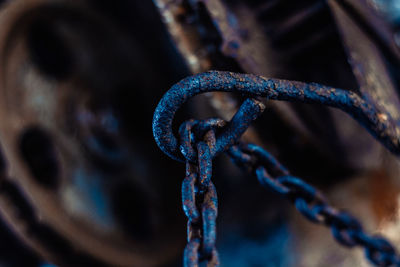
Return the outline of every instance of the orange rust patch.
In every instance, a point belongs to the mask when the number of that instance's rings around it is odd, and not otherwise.
[[[377,220],[378,224],[384,220],[389,220],[391,221],[395,219],[394,216],[398,208],[398,204],[397,197],[400,192],[400,188],[393,183],[390,179],[390,177],[385,170],[376,170],[371,173],[370,184],[370,189],[371,194],[370,196],[371,206],[374,216]]]

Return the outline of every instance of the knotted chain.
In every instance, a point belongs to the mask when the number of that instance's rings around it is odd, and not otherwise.
[[[319,85],[268,79],[258,76],[215,71],[201,74],[187,78],[172,87],[161,100],[155,112],[153,122],[153,132],[156,142],[163,151],[173,159],[186,162],[186,176],[182,185],[182,197],[183,209],[188,219],[188,241],[184,254],[184,266],[198,266],[201,261],[207,262],[207,266],[219,266],[218,255],[215,246],[216,236],[217,196],[215,188],[211,180],[212,172],[212,160],[218,154],[224,152],[240,167],[255,174],[260,183],[292,201],[299,212],[312,222],[326,225],[331,228],[333,236],[339,243],[348,247],[361,246],[365,248],[366,256],[370,261],[378,266],[400,266],[400,257],[390,243],[382,237],[368,235],[364,232],[360,222],[347,213],[330,206],[323,195],[313,187],[302,180],[290,175],[289,171],[264,149],[256,145],[242,143],[238,140],[250,125],[264,110],[263,104],[258,100],[251,98],[246,99],[229,123],[219,119],[191,120],[182,124],[180,128],[180,143],[172,133],[172,122],[175,113],[183,103],[196,94],[212,91],[242,92],[253,97],[261,96],[272,99],[324,104],[342,109],[362,124],[373,135],[395,154],[399,154],[399,140],[400,126],[390,118],[390,114],[382,114],[378,109],[360,96],[351,92]]]

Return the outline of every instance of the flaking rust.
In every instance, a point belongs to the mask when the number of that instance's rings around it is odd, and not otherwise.
[[[172,125],[174,116],[181,105],[195,95],[212,91],[233,92],[245,93],[253,97],[265,97],[272,100],[280,100],[316,104],[321,104],[341,109],[350,115],[362,125],[385,146],[396,155],[400,155],[398,128],[400,127],[390,114],[386,113],[386,120],[380,120],[382,112],[374,105],[355,93],[344,90],[316,84],[309,85],[305,83],[282,80],[268,79],[254,75],[240,74],[236,74],[229,72],[224,72],[212,71],[186,78],[172,87],[163,97],[160,101],[154,114],[153,123],[153,135],[158,145],[162,151],[174,159],[182,159],[179,149],[178,141],[172,132]],[[241,136],[250,123],[258,117],[256,116],[250,116],[250,119],[243,127],[235,128]],[[262,113],[263,110],[255,111],[260,107],[256,104],[253,108],[253,114]],[[219,143],[224,144],[230,143],[222,138],[216,142],[219,148]],[[224,145],[217,150],[221,152],[225,150]],[[245,116],[247,107],[242,105]],[[232,137],[227,137],[227,141]]]
[[[212,71],[187,78],[174,86],[164,95],[156,109],[153,121],[153,132],[155,140],[163,152],[176,161],[185,160],[187,165],[198,164],[198,168],[187,168],[187,175],[182,186],[182,199],[183,209],[188,219],[188,242],[185,249],[183,261],[185,267],[197,267],[203,260],[210,266],[219,266],[218,254],[215,247],[216,237],[217,197],[214,186],[211,180],[212,176],[213,160],[217,153],[227,151],[235,163],[255,173],[261,184],[284,196],[293,202],[298,211],[311,222],[325,225],[331,228],[333,236],[337,242],[347,247],[361,246],[365,249],[365,257],[377,266],[400,266],[400,257],[391,243],[382,237],[369,235],[365,232],[361,223],[351,215],[330,205],[323,194],[301,179],[293,176],[278,161],[262,148],[255,145],[239,144],[241,136],[254,120],[263,112],[263,108],[258,101],[247,98],[232,119],[216,138],[215,131],[219,129],[209,123],[219,121],[215,119],[200,121],[189,120],[181,125],[180,132],[183,142],[178,143],[172,132],[172,123],[176,112],[183,103],[193,96],[213,90],[225,92],[239,92],[250,97],[261,96],[277,100],[296,101],[302,103],[322,104],[341,109],[346,112],[368,129],[372,135],[384,144],[395,154],[399,155],[398,143],[391,143],[390,137],[400,139],[396,132],[386,130],[399,127],[394,120],[379,120],[380,113],[376,110],[376,106],[370,104],[364,99],[352,92],[316,84],[309,85],[305,83],[268,79],[251,75]],[[192,145],[197,146],[197,155],[186,152],[195,150]],[[279,174],[271,177],[269,168]],[[193,236],[193,229],[197,229],[199,236]],[[201,210],[201,220],[197,222],[199,210]],[[177,152],[178,145],[184,153]],[[199,241],[202,246],[193,246]],[[165,140],[175,140],[165,144]],[[200,125],[196,132],[195,125]],[[254,161],[251,156],[256,156]],[[387,118],[391,115],[386,113]]]
[[[378,140],[398,156],[399,149],[399,84],[400,80],[398,19],[400,15],[391,0],[310,0],[304,1],[268,0],[181,0],[121,1],[13,0],[1,5],[0,58],[3,65],[0,74],[0,141],[5,159],[1,184],[0,210],[6,221],[39,256],[60,266],[156,266],[169,263],[175,266],[184,243],[188,241],[184,261],[188,267],[207,260],[211,266],[218,265],[218,254],[215,248],[218,212],[220,257],[227,266],[268,265],[272,257],[285,267],[292,256],[296,265],[319,266],[323,264],[356,266],[362,254],[334,247],[331,236],[303,226],[300,220],[285,220],[296,216],[288,206],[291,202],[307,219],[330,227],[336,240],[346,245],[367,247],[367,258],[378,265],[397,263],[398,257],[391,245],[384,240],[365,234],[374,229],[397,243],[399,214],[396,202],[400,191],[398,180],[399,166],[396,158],[363,129],[361,124]],[[311,184],[315,184],[330,196],[339,195],[332,203],[349,210],[364,222],[364,228],[352,217],[335,209]],[[235,164],[253,174],[269,191],[262,191],[224,157],[213,158],[227,152]],[[158,98],[177,82],[162,100],[154,117],[155,144],[151,133],[151,121]],[[186,162],[186,176],[181,165],[160,154],[157,144],[171,157]],[[217,213],[217,198],[214,180],[225,202]],[[264,252],[245,255],[249,242]],[[300,251],[283,244],[295,239]],[[181,105],[196,95],[206,95],[195,99],[178,111]],[[241,240],[232,249],[231,234]],[[11,254],[4,250],[0,255],[1,262]],[[181,200],[178,196],[181,189],[183,212],[177,212]],[[184,235],[185,214],[187,218],[187,240]],[[307,181],[291,176],[289,169]],[[12,250],[13,241],[3,243]],[[290,199],[285,205],[278,196]],[[11,266],[31,266],[17,262]],[[287,224],[297,224],[288,230]],[[16,261],[26,261],[21,255]]]

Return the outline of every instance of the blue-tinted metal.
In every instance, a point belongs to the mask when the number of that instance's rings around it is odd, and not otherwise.
[[[203,229],[203,252],[207,255],[211,255],[215,248],[216,238],[216,223],[218,203],[216,189],[212,182],[210,182],[207,190],[207,194],[205,195],[202,207]]]
[[[183,157],[192,162],[197,158],[197,154],[195,150],[192,145],[192,141],[194,138],[192,131],[192,128],[196,125],[197,121],[193,120],[190,120],[186,122],[181,124],[179,131],[180,137],[180,141],[181,145],[180,146],[180,150],[183,156]]]
[[[322,194],[313,187],[302,180],[290,175],[288,170],[266,151],[256,145],[239,143],[240,137],[253,121],[263,112],[264,106],[257,100],[249,98],[242,105],[239,110],[228,124],[218,119],[212,119],[200,121],[190,120],[180,127],[180,145],[172,132],[173,117],[180,106],[191,97],[197,94],[212,91],[235,91],[247,94],[251,97],[262,96],[271,99],[323,104],[342,109],[351,115],[363,125],[379,140],[394,153],[399,154],[399,139],[400,127],[391,118],[389,114],[382,113],[355,93],[319,85],[268,79],[258,76],[214,71],[190,77],[173,86],[164,96],[157,107],[153,121],[153,133],[157,143],[164,153],[177,160],[186,160],[186,176],[182,185],[182,196],[183,208],[188,219],[188,242],[184,254],[184,266],[198,266],[201,261],[207,261],[208,266],[219,266],[218,255],[215,248],[216,236],[217,196],[215,188],[211,181],[212,171],[212,161],[216,154],[225,151],[240,166],[254,172],[261,184],[288,198],[305,217],[311,221],[329,226],[335,239],[340,243],[348,247],[361,246],[365,248],[367,258],[373,263],[379,266],[400,266],[400,258],[391,244],[381,237],[367,235],[358,220],[346,213],[330,206]],[[217,138],[215,133],[216,128],[223,128]]]
[[[276,173],[280,175],[285,176],[289,175],[289,171],[282,165],[269,153],[258,146],[251,144],[241,144],[241,149],[247,153],[249,153],[255,155],[262,165],[263,165],[267,166],[272,173]]]
[[[218,136],[216,144],[216,153],[220,153],[226,151],[230,147],[236,143],[251,124],[260,114],[264,111],[265,107],[260,101],[253,99],[246,99],[231,120],[227,125],[221,135]]]
[[[211,180],[212,172],[212,154],[209,146],[204,142],[199,142],[197,146],[198,154],[199,154],[198,158],[199,166],[199,178],[200,190],[204,190]]]
[[[184,267],[198,267],[199,257],[198,251],[200,247],[200,240],[198,239],[194,239],[190,241],[189,242],[185,248],[184,253],[184,259],[183,263]]]
[[[268,187],[277,193],[281,194],[286,195],[290,192],[289,188],[281,184],[276,180],[271,177],[263,166],[261,166],[256,169],[256,175],[261,185]]]
[[[192,146],[196,143],[196,135],[199,139],[199,142],[202,138],[209,130],[221,128],[226,126],[226,121],[216,118],[212,118],[204,120],[190,120],[185,122],[181,124],[179,131],[180,137],[180,150],[184,158],[188,161],[193,162],[197,162],[197,153],[195,147]],[[217,151],[213,151],[213,157],[216,152]],[[214,145],[214,150],[218,149]]]
[[[184,252],[184,266],[189,266],[198,267],[200,262],[206,261],[209,266],[219,266],[218,254],[215,247],[216,239],[216,223],[218,202],[215,187],[211,181],[212,171],[212,160],[216,153],[216,140],[213,128],[223,127],[226,123],[218,119],[209,119],[202,121],[191,120],[182,124],[180,128],[181,142],[181,151],[186,159],[186,177],[182,184],[182,204],[184,212],[188,219],[188,243]],[[191,160],[196,163],[190,163]]]
[[[369,102],[353,92],[313,83],[309,84],[300,82],[273,79],[269,79],[259,76],[248,74],[240,74],[228,72],[215,71],[211,71],[189,77],[174,85],[163,97],[160,101],[155,111],[153,119],[153,134],[156,141],[161,150],[175,160],[183,161],[184,159],[180,153],[178,140],[174,135],[172,129],[173,118],[180,106],[192,97],[198,94],[215,91],[228,92],[235,92],[245,94],[251,97],[257,97],[259,96],[274,100],[282,100],[315,104],[321,104],[341,109],[349,114],[365,127],[369,132],[386,146],[391,151],[396,154],[400,154],[400,148],[399,136],[400,128],[397,123],[391,118],[390,114],[383,113]],[[247,125],[242,125],[238,122],[242,127],[239,129],[230,129],[234,131],[238,130],[238,133],[228,131],[225,135],[232,136],[231,140],[240,135]],[[257,102],[254,103],[252,112],[257,113]],[[258,111],[262,112],[263,107],[259,106]],[[251,110],[251,107],[242,107],[245,109]],[[247,118],[247,115],[241,118]]]
[[[274,178],[269,175],[263,166],[255,167],[256,174],[263,185],[287,197],[294,202],[296,207],[306,218],[315,223],[320,223],[329,226],[335,239],[341,244],[348,247],[361,246],[365,248],[366,256],[371,262],[379,266],[400,266],[400,257],[396,252],[392,245],[385,239],[381,237],[368,235],[364,232],[360,222],[352,216],[329,205],[320,192],[302,180],[291,176],[283,176]],[[239,153],[229,155],[233,156],[238,155],[244,157]],[[277,160],[275,164],[280,164]]]
[[[182,184],[182,201],[183,209],[190,223],[196,223],[198,222],[200,218],[200,214],[195,204],[195,193],[196,195],[195,188],[196,174],[193,173],[191,174],[185,178]]]

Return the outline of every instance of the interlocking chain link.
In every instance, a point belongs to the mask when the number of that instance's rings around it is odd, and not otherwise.
[[[228,153],[232,160],[239,166],[255,173],[260,183],[292,201],[299,212],[312,222],[326,225],[331,228],[334,238],[341,244],[348,247],[361,246],[365,248],[365,252],[367,257],[370,261],[378,266],[400,266],[400,257],[396,252],[394,248],[388,241],[381,237],[377,236],[371,236],[365,233],[360,222],[352,216],[329,205],[322,193],[302,180],[298,178],[291,176],[287,170],[271,155],[260,147],[252,144],[240,144],[230,148]]]
[[[182,203],[184,212],[188,219],[187,230],[187,244],[184,253],[184,267],[197,267],[201,261],[207,261],[207,266],[211,267],[219,265],[218,254],[215,247],[216,237],[216,224],[218,200],[215,187],[211,180],[212,172],[212,160],[215,153],[215,134],[211,126],[218,125],[218,120],[210,120],[199,123],[193,121],[189,121],[183,124],[180,130],[182,143],[181,148],[184,154],[191,158],[195,155],[197,150],[196,164],[191,163],[188,159],[186,162],[186,176],[182,184]],[[195,137],[204,134],[203,140],[196,142]],[[193,129],[197,125],[196,134],[194,136]],[[196,149],[191,146],[195,143]]]
[[[396,252],[393,246],[385,239],[379,236],[371,236],[365,233],[360,222],[348,213],[331,206],[321,192],[301,179],[290,175],[289,171],[276,159],[272,155],[262,148],[253,144],[239,143],[230,147],[226,152],[235,164],[244,169],[255,174],[260,184],[289,199],[300,213],[311,222],[325,225],[331,228],[334,238],[341,244],[347,247],[361,246],[365,248],[366,257],[377,266],[400,266],[400,257]],[[218,254],[215,247],[216,237],[217,195],[215,188],[211,180],[212,170],[212,161],[215,151],[215,129],[224,127],[226,123],[219,119],[209,119],[201,121],[190,120],[182,125],[180,131],[182,153],[187,156],[197,152],[197,164],[186,161],[186,176],[182,185],[182,199],[183,209],[188,219],[188,241],[184,254],[184,266],[199,266],[200,261],[206,261],[209,267],[219,265]],[[204,139],[198,143],[196,136],[200,136]]]
[[[186,160],[186,176],[182,185],[182,197],[183,209],[188,219],[188,242],[184,254],[184,266],[197,267],[203,260],[210,267],[219,265],[218,256],[215,245],[216,239],[217,193],[211,180],[212,172],[212,160],[219,153],[226,152],[237,165],[254,173],[261,184],[291,200],[299,212],[312,222],[326,225],[331,228],[334,238],[341,244],[348,247],[361,246],[365,248],[366,256],[370,261],[378,266],[400,266],[400,257],[390,243],[382,237],[369,235],[365,233],[360,222],[349,214],[332,207],[319,191],[299,178],[291,176],[288,170],[266,151],[257,145],[240,143],[240,137],[255,119],[263,112],[264,108],[261,102],[253,98],[246,99],[228,124],[220,119],[190,120],[180,126],[180,143],[175,137],[172,131],[172,122],[175,113],[182,104],[194,95],[211,91],[236,91],[255,97],[262,96],[270,99],[322,104],[342,109],[362,124],[370,133],[395,154],[400,155],[400,123],[395,122],[389,114],[383,114],[379,109],[357,94],[347,91],[316,84],[309,84],[264,78],[260,76],[213,71],[186,78],[171,88],[162,98],[156,109],[153,120],[153,132],[155,140],[164,153],[178,161]]]

